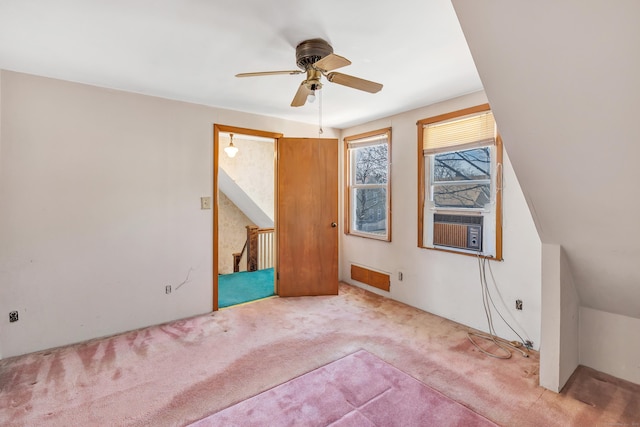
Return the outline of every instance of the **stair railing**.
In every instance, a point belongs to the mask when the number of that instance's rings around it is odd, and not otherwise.
[[[234,266],[234,272],[238,272],[241,259],[246,249],[247,252],[247,271],[255,271],[270,268],[274,266],[274,228],[260,228],[254,225],[246,226],[247,232],[247,236],[242,252],[233,254]]]

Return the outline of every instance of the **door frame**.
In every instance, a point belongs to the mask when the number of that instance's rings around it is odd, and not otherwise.
[[[219,132],[262,137],[274,139],[274,159],[277,148],[277,140],[283,137],[283,133],[278,133],[252,129],[213,123],[213,216],[213,235],[212,252],[213,256],[212,260],[213,268],[212,286],[213,290],[212,299],[212,311],[216,311],[219,309],[218,304],[218,279],[219,265],[218,246],[219,242],[218,235],[218,211],[219,207],[218,192],[219,191],[218,184],[219,154]],[[275,176],[274,178],[274,186],[275,184]]]

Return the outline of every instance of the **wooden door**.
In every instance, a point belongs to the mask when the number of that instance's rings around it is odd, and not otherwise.
[[[277,201],[276,216],[277,250],[276,287],[279,296],[327,295],[334,295],[338,292],[338,141],[333,139],[282,138],[277,141],[276,197]]]

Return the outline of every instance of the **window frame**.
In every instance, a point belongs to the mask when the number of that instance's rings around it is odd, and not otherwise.
[[[392,144],[392,140],[391,127],[389,127],[359,134],[343,137],[344,149],[344,219],[344,234],[349,235],[383,241],[391,242],[392,230],[392,209],[391,186]],[[351,154],[353,149],[368,145],[369,140],[386,135],[387,153],[387,180],[386,184],[352,184],[352,165]],[[354,190],[361,189],[374,189],[377,188],[382,188],[386,190],[386,234],[384,235],[356,230],[352,226],[352,208],[354,207],[353,198]]]
[[[499,260],[503,260],[502,245],[502,197],[503,153],[502,140],[500,134],[496,133],[492,156],[495,152],[495,159],[491,161],[495,166],[491,173],[492,191],[495,195],[495,217],[495,255],[480,255],[476,252],[462,249],[426,246],[425,237],[425,229],[428,225],[425,216],[425,210],[427,202],[427,179],[431,175],[431,171],[426,169],[432,167],[431,162],[427,162],[427,156],[424,152],[424,126],[447,121],[461,117],[491,111],[489,104],[482,104],[476,106],[455,111],[423,119],[417,122],[418,139],[417,150],[418,172],[418,247],[426,249],[441,251],[471,256],[480,256],[484,258]],[[437,209],[443,212],[478,212],[483,210],[476,208],[463,208],[444,207]],[[453,145],[451,152],[458,151],[463,151],[467,148],[462,147],[458,149]],[[488,146],[482,144],[478,146]]]

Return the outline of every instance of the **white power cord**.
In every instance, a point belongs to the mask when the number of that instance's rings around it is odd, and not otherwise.
[[[483,353],[489,356],[502,359],[509,359],[512,355],[511,350],[517,351],[521,353],[523,357],[529,357],[529,347],[525,345],[525,341],[511,326],[503,317],[494,302],[489,291],[486,273],[486,265],[488,264],[491,278],[495,287],[495,279],[492,272],[490,262],[485,258],[478,256],[478,262],[483,302],[483,306],[488,323],[489,334],[473,332],[468,332],[467,336],[471,343]],[[490,304],[491,304],[500,317],[511,330],[519,337],[521,341],[508,341],[498,337],[494,328]],[[480,347],[473,338],[474,337],[493,342],[503,353],[502,355],[492,353]]]

